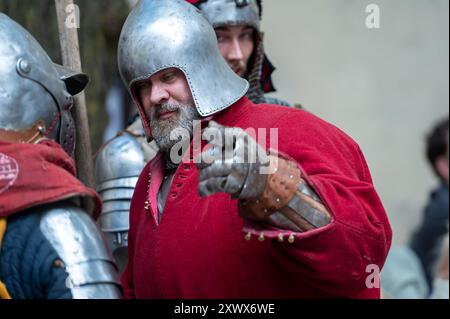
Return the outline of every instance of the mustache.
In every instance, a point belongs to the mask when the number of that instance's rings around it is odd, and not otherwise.
[[[155,107],[154,116],[157,118],[162,114],[164,113],[176,111],[180,110],[181,106],[179,105],[171,104],[167,103],[163,103]]]
[[[237,61],[229,63],[230,67],[235,70],[237,69],[241,69],[245,70],[247,69],[247,65],[242,61]]]

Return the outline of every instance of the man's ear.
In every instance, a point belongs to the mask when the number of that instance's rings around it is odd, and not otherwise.
[[[436,170],[439,175],[442,178],[448,183],[449,179],[449,161],[447,157],[448,156],[440,156],[436,159],[435,164]]]

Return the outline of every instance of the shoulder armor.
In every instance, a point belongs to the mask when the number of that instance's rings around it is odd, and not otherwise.
[[[142,125],[138,119],[130,128],[121,135],[112,140],[102,149],[97,158],[96,164],[97,178],[97,190],[101,197],[103,204],[103,210],[99,222],[101,229],[104,233],[108,244],[121,270],[123,269],[127,261],[127,254],[130,204],[139,175],[145,166],[147,161],[156,155],[157,149],[148,144],[146,140]]]
[[[143,150],[136,138],[125,132],[124,134],[117,137],[112,140],[106,145],[102,149],[99,154],[96,161],[96,172],[99,185],[107,181],[139,176],[140,173],[145,166],[145,162]]]
[[[84,210],[82,210],[68,204],[59,206],[53,205],[44,209],[40,223],[40,229],[44,236],[49,242],[58,254],[65,266],[65,269],[68,275],[66,282],[72,293],[73,299],[115,299],[121,297],[120,285],[120,281],[113,258],[105,245],[102,235],[93,221]]]

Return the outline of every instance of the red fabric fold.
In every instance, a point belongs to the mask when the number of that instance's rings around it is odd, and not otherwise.
[[[82,184],[76,177],[76,171],[74,162],[70,156],[63,150],[59,144],[49,140],[45,140],[38,144],[25,144],[0,142],[0,217],[7,217],[31,208],[75,197],[87,197],[93,199],[95,206],[93,214],[95,220],[101,214],[101,200],[96,192]]]

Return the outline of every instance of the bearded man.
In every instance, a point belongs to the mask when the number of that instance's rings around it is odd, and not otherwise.
[[[137,179],[144,166],[158,153],[158,146],[155,142],[147,143],[140,118],[136,117],[132,124],[101,148],[96,161],[97,190],[100,194],[104,205],[100,225],[107,238],[121,272],[127,261],[127,254],[130,202]],[[214,27],[221,54],[235,73],[249,81],[250,87],[246,94],[249,99],[256,103],[265,103],[291,106],[288,102],[265,95],[275,90],[271,76],[275,69],[264,52],[263,39],[260,24],[262,13],[262,4],[260,0],[200,0],[187,0],[192,4],[196,5],[202,12],[205,17]],[[299,104],[295,107],[301,108]]]
[[[235,74],[221,56],[213,28],[200,12],[183,0],[142,0],[130,14],[122,30],[118,51],[120,73],[138,107],[148,140],[154,139],[159,148],[158,155],[146,165],[140,176],[131,203],[128,245],[129,261],[121,280],[128,298],[379,298],[379,289],[374,285],[367,285],[367,269],[382,268],[391,244],[392,233],[385,211],[373,185],[368,167],[359,146],[342,131],[305,111],[268,104],[255,105],[245,96],[249,87],[248,82]],[[201,144],[195,138],[201,135]]]

